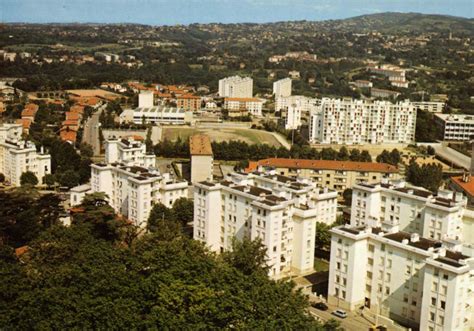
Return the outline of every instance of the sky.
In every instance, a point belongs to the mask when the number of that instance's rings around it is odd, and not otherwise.
[[[71,22],[90,23],[137,23],[155,25],[167,25],[216,22],[225,23],[253,22],[258,23],[295,20],[321,20],[346,18],[366,14],[385,12],[415,12],[435,14],[442,14],[472,18],[474,11],[474,0],[468,0],[0,0],[0,20],[5,23],[12,22],[48,23],[56,22],[67,23]]]

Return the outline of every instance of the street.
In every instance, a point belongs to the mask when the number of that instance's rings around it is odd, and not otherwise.
[[[341,327],[348,331],[354,331],[367,330],[374,325],[363,317],[352,312],[348,312],[348,317],[344,319],[338,317],[331,314],[331,312],[337,309],[338,307],[327,304],[329,308],[326,312],[312,307],[309,308],[309,310],[312,315],[317,317],[324,322],[332,318],[340,322],[341,322]],[[313,300],[316,302],[320,300]]]
[[[439,143],[427,143],[425,144],[419,144],[425,146],[429,145],[433,147],[437,155],[449,162],[448,164],[451,166],[453,165],[464,168],[464,169],[469,170],[470,168],[470,162],[471,162],[469,157],[443,144]]]
[[[99,135],[99,123],[100,125],[99,118],[101,113],[106,106],[103,105],[89,118],[84,126],[84,129],[82,141],[92,146],[94,154],[94,156],[100,156],[100,151],[101,149]]]

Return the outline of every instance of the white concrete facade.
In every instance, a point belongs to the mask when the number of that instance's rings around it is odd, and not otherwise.
[[[435,120],[443,132],[443,140],[464,141],[470,141],[474,135],[474,116],[465,114],[435,114]]]
[[[0,127],[0,173],[4,173],[6,182],[14,186],[20,186],[20,178],[23,173],[27,171],[33,172],[36,176],[40,184],[44,176],[51,173],[51,156],[43,151],[37,152],[36,147],[32,142],[21,140],[21,136],[22,128],[21,124],[5,124]]]
[[[147,107],[143,108],[139,107],[134,109],[127,109],[123,111],[120,115],[120,123],[149,124],[164,124],[181,125],[192,122],[193,116],[192,112],[188,112],[182,109],[177,108],[173,107],[161,106],[155,106],[151,107]]]
[[[402,231],[419,234],[420,236],[435,240],[445,241],[451,245],[468,240],[468,238],[463,238],[462,223],[467,201],[461,194],[448,191],[441,191],[436,195],[424,189],[413,187],[408,187],[405,182],[399,181],[394,183],[378,184],[372,184],[360,183],[353,186],[351,221],[351,226],[367,226],[380,227],[386,231],[396,226]]]
[[[194,239],[199,240],[207,244],[213,251],[220,252],[231,249],[233,237],[239,240],[246,238],[253,240],[259,238],[267,248],[267,263],[270,268],[269,275],[277,278],[289,273],[300,273],[313,270],[316,222],[335,218],[336,210],[334,204],[337,198],[337,192],[319,189],[311,182],[307,180],[299,180],[278,175],[274,172],[245,174],[237,173],[230,174],[223,182],[211,182],[207,181],[195,184],[194,197]]]
[[[142,108],[146,108],[153,107],[154,105],[154,95],[153,91],[146,90],[144,91],[140,91],[139,95],[138,96],[138,107]]]
[[[225,98],[224,103],[224,109],[231,111],[238,111],[249,112],[250,115],[258,117],[262,117],[262,111],[264,100],[257,98]]]
[[[474,258],[462,253],[460,246],[449,250],[438,241],[421,237],[415,233],[401,232],[395,227],[388,232],[376,227],[363,227],[343,226],[332,229],[328,302],[348,310],[359,310],[361,306],[375,313],[416,329],[437,331],[446,330],[471,330],[473,325],[474,279]]]
[[[298,95],[283,97],[276,97],[275,107],[275,111],[281,111],[287,109],[289,106],[294,105],[298,107],[304,113],[309,113],[311,110],[316,109],[316,106],[320,105],[321,100],[319,99]]]
[[[285,78],[274,82],[273,85],[273,93],[275,97],[275,98],[286,97],[291,96],[292,92],[292,82],[291,78]]]
[[[253,79],[249,77],[232,76],[219,80],[219,88],[218,93],[220,97],[241,98],[251,98],[253,95]]]
[[[148,218],[151,210],[155,203],[161,203],[170,208],[178,198],[188,198],[188,183],[185,181],[178,181],[171,178],[169,174],[160,174],[157,170],[134,166],[129,166],[122,164],[91,164],[91,190],[85,193],[102,192],[106,194],[109,203],[117,213],[127,217],[133,224],[142,228],[146,227]],[[77,191],[76,197],[84,196],[84,189],[77,188],[73,188],[72,191]],[[82,203],[81,199],[76,198],[76,201],[71,201],[71,205],[76,205]]]
[[[301,125],[302,111],[300,107],[296,105],[292,105],[288,106],[286,113],[285,124],[285,129],[290,130],[294,129],[298,129]]]
[[[394,143],[412,143],[415,137],[416,117],[416,109],[408,102],[402,102],[394,104],[386,101],[371,101],[347,99],[338,99],[323,98],[319,107],[311,112],[309,134],[310,142],[314,143],[341,144],[371,144]]]
[[[433,102],[425,101],[421,101],[419,102],[411,102],[414,107],[421,110],[433,113],[442,113],[443,110],[445,106],[445,102]]]
[[[107,164],[112,163],[122,163],[126,165],[139,166],[147,168],[155,167],[155,154],[146,154],[146,145],[141,141],[136,140],[132,137],[127,138],[117,139],[109,139],[104,142],[105,148],[105,161]]]

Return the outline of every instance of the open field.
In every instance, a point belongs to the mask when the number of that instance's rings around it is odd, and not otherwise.
[[[205,134],[209,136],[212,141],[218,142],[234,140],[240,140],[250,144],[267,144],[271,146],[280,147],[281,145],[273,135],[265,131],[241,128],[221,128],[217,129],[213,128],[202,128],[180,127],[173,127],[163,127],[162,140],[166,139],[171,140],[177,140],[179,136],[183,140],[187,140],[191,135],[198,134]]]

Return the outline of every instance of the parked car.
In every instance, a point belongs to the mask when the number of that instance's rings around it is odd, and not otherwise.
[[[334,311],[333,310],[332,315],[334,315],[341,318],[346,318],[347,316],[347,312],[345,312],[345,311],[341,309],[338,309]]]
[[[313,303],[312,306],[313,307],[320,310],[324,311],[328,310],[328,306],[325,303],[321,302],[316,302],[318,303]]]

